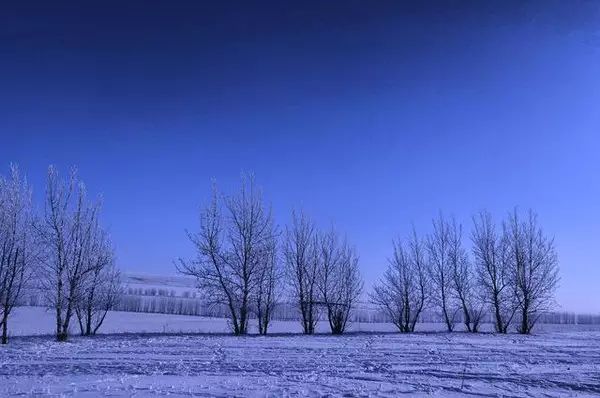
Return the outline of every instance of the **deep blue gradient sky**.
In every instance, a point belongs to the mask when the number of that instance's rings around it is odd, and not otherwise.
[[[366,281],[374,281],[385,269],[393,238],[407,234],[412,221],[423,234],[428,231],[431,218],[441,210],[470,225],[470,215],[484,207],[500,218],[514,206],[536,208],[547,231],[556,237],[562,272],[558,301],[567,310],[600,312],[600,5],[596,2],[446,2],[417,6],[393,2],[347,1],[334,2],[235,2],[125,2],[128,6],[103,2],[95,5],[43,3],[0,6],[0,161],[4,173],[14,161],[28,174],[38,197],[42,195],[46,167],[53,162],[65,173],[74,164],[92,193],[104,194],[104,218],[111,231],[123,270],[161,274],[174,274],[172,259],[194,253],[183,229],[197,229],[199,205],[207,202],[213,176],[225,192],[237,186],[241,171],[253,171],[280,224],[288,222],[291,209],[302,207],[324,227],[332,222],[358,246]]]

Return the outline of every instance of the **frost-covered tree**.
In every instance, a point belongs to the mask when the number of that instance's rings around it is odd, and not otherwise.
[[[491,216],[488,212],[483,211],[473,218],[473,228],[471,236],[474,261],[478,282],[483,292],[485,300],[491,308],[493,314],[495,330],[499,333],[507,333],[517,309],[513,287],[511,283],[511,271],[509,267],[510,263],[508,253],[508,247],[509,237],[502,233],[498,233]]]
[[[537,215],[530,209],[525,220],[521,220],[516,209],[510,215],[504,226],[508,249],[512,283],[520,317],[518,332],[524,334],[529,334],[542,314],[550,310],[554,302],[554,294],[559,281],[558,270],[558,261],[553,238],[547,237],[538,222]]]
[[[388,315],[399,331],[405,333],[414,331],[420,315],[426,304],[429,292],[425,253],[423,244],[413,229],[413,235],[408,244],[404,244],[399,240],[393,244],[393,255],[389,260],[389,265],[383,277],[374,287],[371,299],[382,311]]]
[[[358,266],[358,257],[354,249],[350,247],[346,241],[341,241],[333,229],[329,232],[321,235],[318,240],[318,254],[319,261],[317,283],[321,300],[325,308],[332,334],[343,334],[352,310],[362,292],[363,283]]]
[[[433,291],[432,299],[440,310],[448,331],[451,332],[454,328],[459,307],[453,294],[453,266],[450,260],[450,254],[451,236],[450,225],[440,212],[438,219],[433,219],[433,231],[427,238],[426,245],[428,256],[428,269]]]
[[[255,186],[254,177],[242,177],[242,185],[238,194],[227,197],[219,195],[215,186],[211,204],[202,212],[200,222],[200,232],[196,234],[188,233],[189,238],[196,248],[196,259],[188,261],[180,259],[177,265],[179,272],[196,277],[202,296],[212,304],[222,304],[228,308],[232,330],[235,335],[245,335],[248,331],[248,322],[253,298],[260,284],[263,260],[273,238],[272,218],[270,209],[265,207],[259,189]]]
[[[452,286],[454,294],[462,310],[463,318],[463,322],[468,332],[478,332],[482,320],[485,313],[485,309],[484,300],[481,293],[481,289],[476,277],[472,264],[468,257],[468,255],[462,244],[462,226],[457,224],[454,217],[448,225],[448,243],[449,241],[448,259],[451,266],[452,282]]]
[[[67,341],[69,333],[71,320],[84,291],[83,285],[88,275],[96,269],[97,265],[89,258],[93,256],[100,205],[98,201],[88,201],[84,184],[80,181],[74,169],[67,180],[62,180],[54,167],[50,166],[48,171],[44,215],[37,227],[45,252],[41,264],[40,280],[49,304],[55,310],[56,324],[56,336],[59,341]]]
[[[318,290],[317,281],[319,268],[318,241],[316,228],[310,219],[302,211],[299,216],[293,211],[291,225],[286,227],[284,238],[283,250],[285,265],[285,270],[293,299],[297,304],[301,317],[303,333],[308,334],[313,334],[318,320]]]
[[[5,345],[8,341],[8,331],[9,317],[14,306],[18,304],[25,286],[29,282],[36,246],[33,237],[32,229],[33,215],[30,188],[25,178],[22,178],[17,167],[12,164],[8,178],[0,175],[0,326],[2,330],[1,342]]]
[[[114,251],[108,235],[97,224],[94,228],[92,242],[88,259],[91,272],[87,274],[82,283],[80,297],[76,306],[76,313],[80,329],[81,335],[93,335],[97,333],[109,311],[115,308],[122,294],[122,287],[119,270],[115,267],[115,260]]]
[[[274,233],[267,245],[258,273],[258,283],[255,295],[255,311],[258,323],[258,329],[260,335],[267,335],[271,319],[280,294],[282,274],[278,253],[277,240]]]

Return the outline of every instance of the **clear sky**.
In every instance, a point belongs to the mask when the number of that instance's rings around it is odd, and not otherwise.
[[[183,229],[197,229],[199,205],[207,201],[213,176],[226,192],[237,186],[241,171],[253,171],[280,224],[288,222],[291,209],[302,207],[323,226],[333,223],[357,245],[365,278],[370,283],[384,271],[394,237],[407,235],[412,221],[423,234],[440,209],[469,225],[471,214],[485,207],[500,218],[514,206],[536,209],[546,230],[557,238],[562,280],[557,299],[565,310],[600,311],[600,2],[440,2],[417,6],[395,1],[343,1],[255,2],[100,2],[96,3],[14,2],[0,6],[0,164],[5,173],[14,161],[28,174],[38,197],[42,194],[46,167],[52,162],[65,172],[75,164],[91,192],[104,194],[104,219],[112,233],[121,267],[128,271],[173,275],[173,258],[193,255]]]

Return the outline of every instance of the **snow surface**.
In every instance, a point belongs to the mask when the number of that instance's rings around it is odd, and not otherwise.
[[[389,334],[357,334],[340,337],[323,335],[311,336],[294,335],[258,337],[243,337],[204,335],[105,335],[92,338],[73,338],[69,343],[58,343],[43,337],[16,338],[7,346],[0,348],[0,395],[39,394],[82,396],[143,396],[168,394],[176,396],[321,396],[328,394],[335,396],[396,396],[406,393],[441,396],[458,395],[501,396],[571,396],[600,394],[600,332],[579,332],[575,333],[554,333],[532,337],[434,333],[409,335]]]
[[[258,336],[236,337],[223,334],[206,334],[226,327],[225,320],[155,314],[111,313],[107,324],[110,330],[128,331],[132,334],[105,334],[91,338],[73,337],[68,343],[58,343],[48,336],[13,336],[9,344],[0,348],[0,396],[40,395],[89,397],[94,396],[239,396],[262,397],[299,396],[392,397],[407,393],[418,396],[490,396],[533,397],[600,396],[600,331],[564,327],[532,336],[428,332],[405,335],[387,332],[357,332],[342,336],[327,335],[305,336],[294,333],[282,333],[264,337]],[[51,315],[38,308],[20,308],[13,322],[17,328],[21,322],[31,323],[35,318],[40,332],[51,326]],[[160,321],[191,330],[203,324],[202,333],[162,333]],[[296,331],[297,323],[280,322],[280,331]],[[140,333],[142,328],[154,333]]]

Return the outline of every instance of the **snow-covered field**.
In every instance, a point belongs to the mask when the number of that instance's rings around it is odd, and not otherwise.
[[[197,333],[162,333],[160,321],[175,325],[173,332],[187,324],[187,332],[214,332],[227,326],[223,320],[150,314],[113,313],[107,322],[108,331],[115,331],[120,323],[121,331],[138,332],[131,334],[105,334],[90,338],[73,337],[68,343],[57,343],[49,336],[29,336],[13,337],[9,345],[0,347],[0,396],[46,395],[67,396],[151,396],[155,395],[190,396],[396,396],[407,393],[424,396],[454,396],[458,395],[493,396],[598,396],[600,392],[600,331],[592,328],[546,328],[542,333],[532,336],[427,332],[410,335],[382,332],[356,332],[345,336],[282,334],[264,337],[254,336],[242,337]],[[16,326],[37,316],[37,328],[52,318],[38,308],[24,308],[12,319]],[[294,325],[282,322],[277,327],[279,332],[290,331]],[[157,334],[140,334],[141,328]]]
[[[322,396],[328,394],[336,396],[396,396],[406,393],[442,396],[465,394],[487,396],[571,396],[600,394],[600,332],[580,332],[576,333],[555,333],[530,337],[433,333],[409,335],[385,334],[358,334],[341,337],[292,335],[267,337],[245,337],[194,335],[104,335],[92,339],[74,338],[70,343],[57,343],[47,338],[33,337],[14,339],[9,346],[0,348],[0,396],[46,394],[81,396],[142,396],[170,394],[176,396]]]
[[[229,328],[226,319],[191,316],[148,313],[120,312],[109,312],[103,325],[99,332],[103,334],[128,333],[229,333]],[[15,309],[10,321],[10,336],[18,336],[51,335],[55,329],[54,313],[41,307],[23,307]],[[396,330],[391,323],[353,323],[349,328],[354,331],[373,331],[390,332]],[[301,324],[295,321],[273,321],[270,330],[274,333],[301,333]],[[442,324],[427,324],[422,326],[422,330],[441,330]],[[325,333],[329,332],[329,326],[324,322],[320,322],[317,327],[318,332]],[[77,334],[78,330],[77,322],[74,318],[71,327],[71,332]],[[251,322],[250,329],[251,334],[257,332],[256,326]]]

